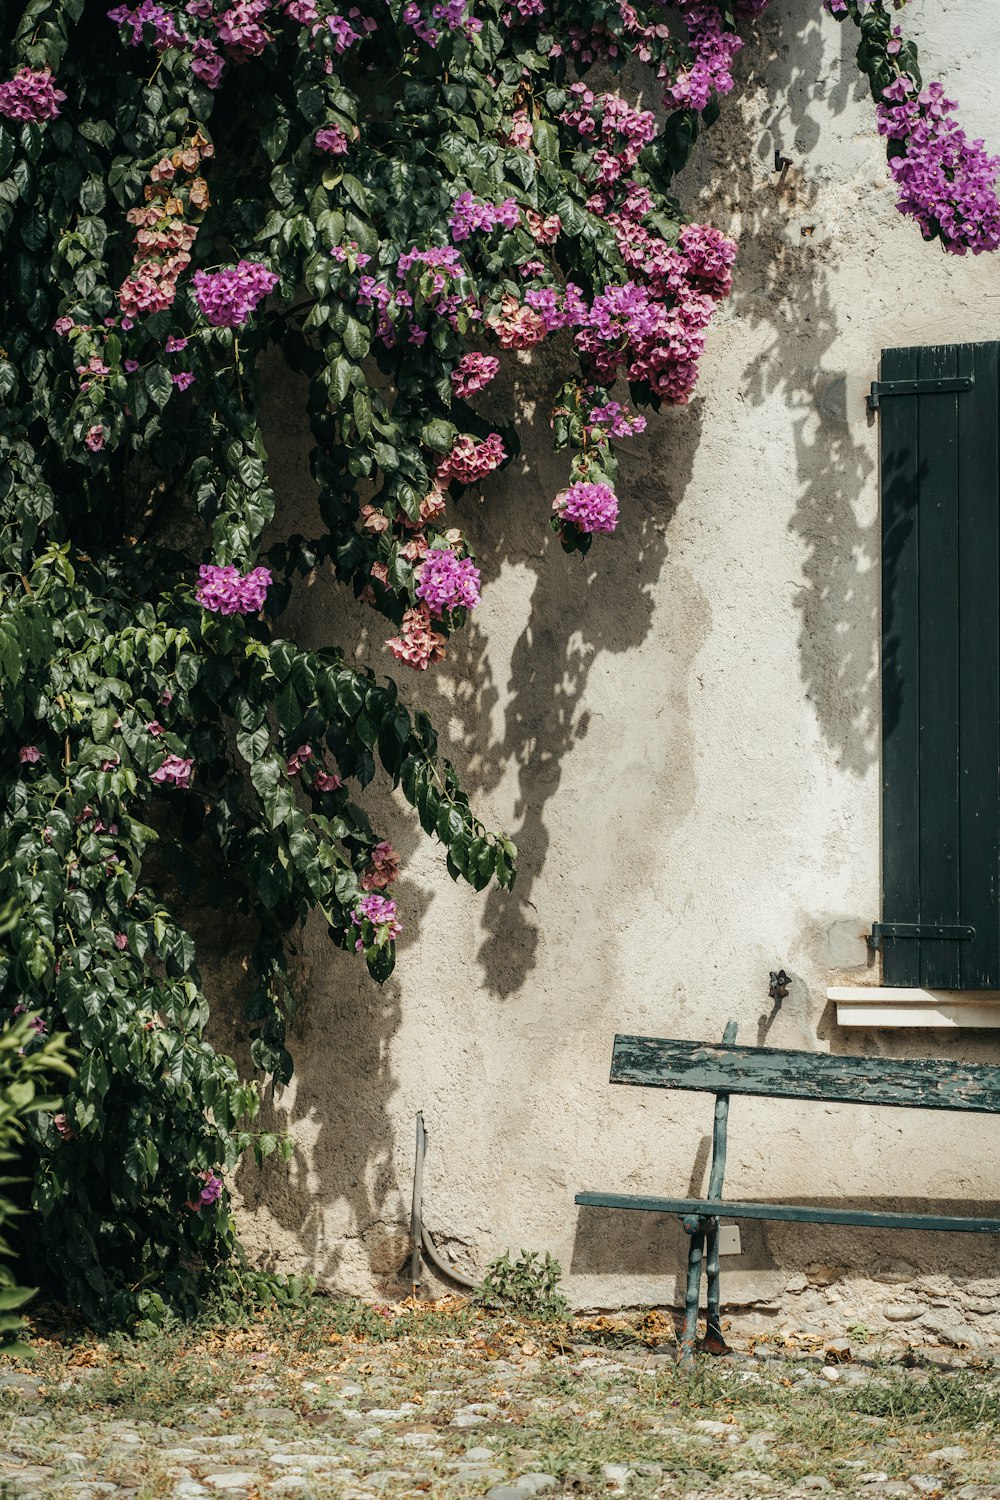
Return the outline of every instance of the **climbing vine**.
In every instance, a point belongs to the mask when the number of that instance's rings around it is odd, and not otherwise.
[[[553,431],[567,468],[547,519],[565,550],[583,552],[618,523],[615,444],[644,428],[646,410],[689,400],[712,314],[729,291],[736,246],[712,226],[685,222],[674,180],[733,85],[732,63],[765,0],[237,0],[33,1],[0,21],[0,218],[5,274],[0,296],[0,671],[3,695],[0,899],[17,890],[25,908],[0,964],[3,1001],[40,1012],[40,1026],[69,1036],[81,1059],[61,1112],[34,1120],[35,1208],[56,1282],[91,1318],[156,1317],[191,1306],[234,1245],[224,1174],[250,1146],[263,1158],[281,1143],[252,1127],[258,1092],[203,1037],[208,1011],[183,910],[234,902],[253,923],[252,1059],[262,1074],[287,1080],[288,937],[311,911],[383,981],[406,917],[391,894],[400,859],[360,803],[376,775],[400,787],[457,880],[511,885],[515,847],[478,820],[425,715],[409,709],[385,667],[431,668],[480,599],[480,573],[461,525],[463,501],[517,454],[517,428],[487,422],[476,402],[512,352],[558,337],[564,382],[553,394]],[[996,162],[958,129],[939,84],[925,88],[887,0],[827,0],[828,11],[855,24],[903,209],[950,252],[997,248]],[[274,540],[274,502],[258,410],[262,353],[272,347],[308,379],[315,534]],[[308,649],[287,634],[286,611],[303,579],[327,571],[386,620],[386,655],[361,671],[338,642]],[[656,83],[662,108],[639,108],[608,82],[636,60]]]

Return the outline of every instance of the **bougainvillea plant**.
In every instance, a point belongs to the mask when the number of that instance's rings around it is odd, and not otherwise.
[[[570,553],[619,524],[614,446],[646,425],[638,409],[689,400],[712,314],[729,291],[736,246],[712,226],[684,222],[674,179],[733,84],[732,63],[764,0],[137,0],[35,0],[0,20],[0,404],[0,672],[3,689],[0,897],[18,889],[25,912],[0,965],[4,1003],[31,1006],[49,1032],[67,1032],[82,1061],[62,1111],[35,1130],[35,1202],[46,1252],[62,1290],[91,1317],[156,1316],[190,1302],[233,1245],[225,1172],[250,1144],[263,1156],[278,1143],[251,1130],[257,1089],[204,1039],[207,1008],[182,910],[228,900],[253,923],[252,1059],[264,1075],[287,1079],[288,937],[311,911],[382,980],[407,917],[392,894],[400,860],[358,801],[377,773],[402,788],[425,830],[444,844],[449,872],[477,887],[514,880],[514,847],[477,820],[423,713],[409,711],[387,670],[431,669],[480,599],[480,574],[461,525],[463,500],[513,457],[518,435],[483,418],[476,401],[511,355],[556,337],[564,365],[552,420],[567,469],[547,520]],[[924,88],[890,0],[826,0],[830,13],[856,25],[903,209],[950,252],[993,250],[1000,240],[995,161],[963,135],[938,84]],[[262,356],[270,346],[308,379],[316,534],[280,540],[257,404]],[[337,642],[306,650],[282,623],[302,578],[329,572],[386,620],[384,657],[360,671]],[[647,108],[612,86],[626,63],[647,71]]]

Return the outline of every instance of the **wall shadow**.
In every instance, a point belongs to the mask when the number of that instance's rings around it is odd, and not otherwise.
[[[860,777],[878,759],[880,718],[878,670],[879,608],[877,510],[872,503],[875,463],[866,423],[864,382],[830,360],[851,316],[835,289],[839,205],[829,171],[811,164],[809,154],[820,137],[819,115],[836,117],[867,94],[854,60],[855,31],[820,14],[806,17],[793,0],[782,0],[761,19],[757,39],[739,55],[736,92],[746,101],[740,118],[734,108],[703,142],[682,183],[710,221],[737,231],[741,242],[731,317],[767,338],[743,369],[741,397],[756,408],[779,395],[793,436],[797,497],[790,527],[802,544],[804,582],[795,589],[794,604],[800,615],[799,648],[803,689],[840,767]],[[831,76],[827,58],[839,35],[840,59]]]

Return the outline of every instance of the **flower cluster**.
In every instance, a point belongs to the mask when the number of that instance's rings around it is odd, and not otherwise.
[[[362,873],[360,883],[365,892],[375,892],[387,889],[398,877],[400,865],[400,857],[389,841],[383,840],[377,844],[371,852],[369,863]]]
[[[437,47],[444,30],[458,32],[466,36],[473,36],[482,30],[482,21],[471,14],[467,0],[435,0],[430,9],[429,17],[414,0],[409,0],[402,11],[402,20],[411,27],[417,37],[432,47]]]
[[[223,1189],[223,1180],[208,1168],[197,1173],[198,1179],[202,1184],[197,1198],[189,1201],[187,1207],[195,1212],[215,1204],[221,1196]]]
[[[268,568],[258,567],[243,576],[234,566],[208,564],[199,567],[199,581],[195,594],[197,601],[207,611],[224,615],[243,614],[256,614],[262,609],[267,591],[273,580]]]
[[[180,788],[189,787],[193,768],[193,759],[185,758],[169,753],[158,768],[152,773],[151,780],[158,785],[173,785]]]
[[[433,615],[440,616],[444,611],[461,607],[472,609],[479,603],[481,580],[479,570],[470,558],[457,556],[450,548],[435,546],[426,552],[421,563],[415,590],[416,597],[427,605]]]
[[[570,522],[581,532],[591,534],[597,532],[612,533],[616,528],[619,512],[617,496],[605,482],[575,481],[553,500],[553,511],[560,521]]]
[[[1000,249],[1000,203],[997,196],[1000,157],[989,156],[981,139],[970,140],[954,116],[955,102],[946,98],[941,83],[933,82],[919,93],[907,75],[901,75],[885,90],[877,111],[879,132],[902,147],[898,154],[890,154],[889,167],[899,191],[898,208],[917,221],[926,239],[939,236],[945,249],[960,255],[971,249],[974,254]]]
[[[439,487],[443,487],[448,481],[454,479],[463,484],[476,483],[498,468],[508,457],[499,433],[492,433],[480,443],[470,434],[461,434],[456,438],[451,451],[438,465],[436,478]]]
[[[144,193],[144,205],[128,210],[127,219],[136,229],[132,269],[120,288],[117,300],[126,319],[170,308],[175,299],[178,279],[191,262],[191,250],[198,232],[198,225],[186,217],[193,210],[199,220],[210,205],[207,183],[200,174],[201,163],[213,156],[214,148],[200,132],[153,166]]]
[[[499,361],[496,357],[476,352],[464,354],[457,367],[451,371],[450,379],[456,395],[463,398],[477,393],[486,387],[494,378],[499,368]]]
[[[510,231],[517,226],[519,219],[519,209],[515,199],[508,197],[499,204],[478,199],[469,191],[465,191],[455,199],[449,221],[449,229],[453,243],[457,244],[470,238],[473,233],[488,233],[499,226]]]
[[[0,83],[0,115],[12,120],[24,123],[41,122],[57,118],[60,113],[60,104],[65,101],[67,95],[56,87],[50,68],[34,69],[22,65],[11,79]]]
[[[353,924],[362,929],[362,934],[356,941],[356,951],[362,951],[365,946],[364,933],[364,923],[370,924],[374,931],[374,940],[380,946],[388,941],[392,941],[402,932],[402,927],[397,918],[397,907],[394,900],[372,893],[361,898],[352,915]]]
[[[332,155],[343,155],[348,152],[349,143],[346,135],[336,124],[317,130],[314,137],[314,142],[317,149]]]
[[[624,438],[639,434],[645,430],[647,423],[645,416],[633,413],[616,401],[611,401],[603,406],[595,406],[590,409],[587,420],[587,433],[592,440],[605,441],[609,438]]]
[[[243,326],[262,300],[271,292],[279,280],[278,275],[259,262],[241,259],[236,266],[215,272],[196,271],[193,278],[195,300],[206,321],[216,327],[234,328]]]
[[[484,320],[485,325],[496,338],[502,348],[527,349],[542,341],[550,329],[543,318],[531,306],[523,304],[513,295],[505,294],[498,306]],[[530,291],[527,295],[528,302],[532,295]]]
[[[633,109],[619,94],[607,93],[597,96],[581,81],[571,84],[569,91],[573,103],[562,112],[559,119],[586,140],[601,142],[600,146],[591,155],[594,171],[590,179],[600,186],[609,185],[634,169],[643,148],[654,139],[657,127],[654,112]]]
[[[425,670],[445,656],[445,636],[433,629],[431,614],[427,604],[421,603],[405,611],[399,636],[391,638],[387,641],[388,648],[397,659],[418,670]]]

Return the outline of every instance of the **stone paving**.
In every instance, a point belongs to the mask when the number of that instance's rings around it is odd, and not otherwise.
[[[842,1338],[810,1354],[747,1343],[726,1360],[703,1360],[693,1374],[679,1372],[665,1344],[621,1347],[509,1325],[472,1326],[460,1336],[369,1341],[330,1335],[326,1346],[302,1350],[274,1339],[208,1340],[203,1348],[94,1345],[40,1357],[44,1375],[27,1362],[0,1368],[0,1499],[98,1500],[104,1496],[186,1500],[337,1497],[342,1500],[484,1497],[488,1500],[529,1500],[548,1493],[728,1500],[840,1493],[875,1500],[891,1496],[1000,1500],[1000,1369],[989,1360],[962,1370],[952,1352],[900,1362],[901,1349],[855,1350]]]

